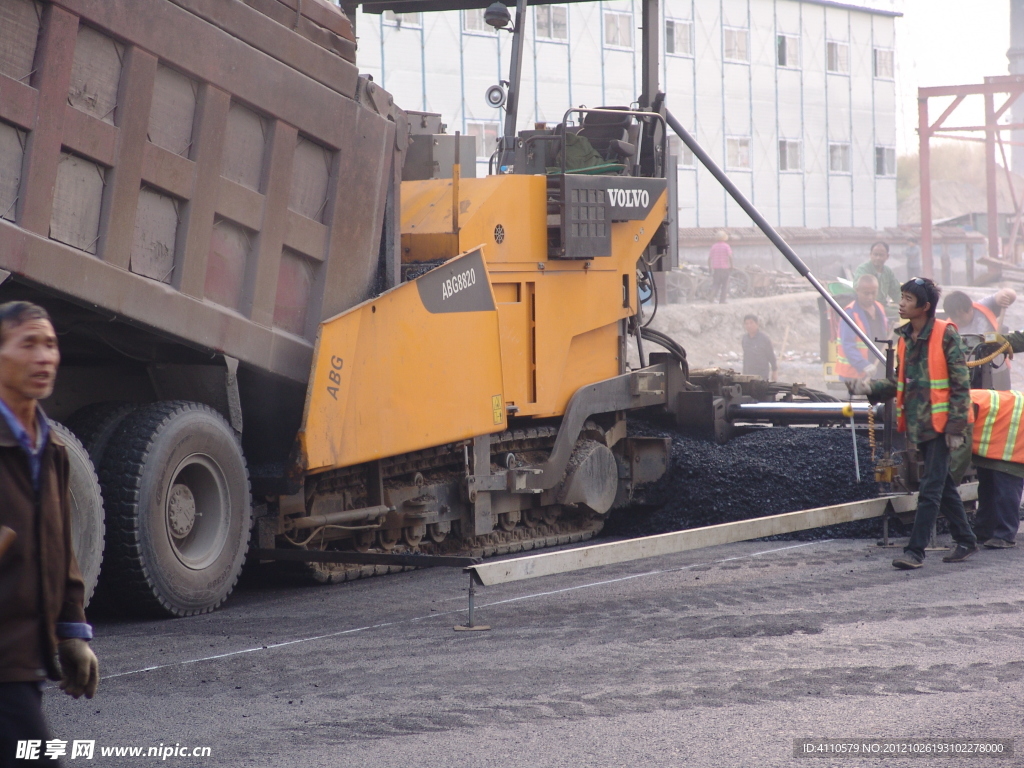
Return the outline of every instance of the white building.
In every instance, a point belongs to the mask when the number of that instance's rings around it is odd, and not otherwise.
[[[872,5],[824,0],[664,0],[661,77],[669,108],[773,224],[794,227],[884,227],[896,225],[894,35],[893,0],[876,0]],[[449,130],[478,135],[482,176],[504,114],[485,104],[485,89],[507,77],[512,35],[486,26],[482,10],[419,14],[358,14],[359,66],[392,93],[402,108],[442,113]],[[640,2],[633,0],[596,1],[528,8],[519,129],[561,122],[568,106],[629,105],[640,93]],[[704,169],[695,168],[693,156],[678,143],[680,227],[742,227],[750,221]]]

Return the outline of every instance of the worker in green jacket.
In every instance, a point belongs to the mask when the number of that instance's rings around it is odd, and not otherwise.
[[[965,431],[973,415],[970,396],[969,374],[964,346],[954,324],[934,318],[940,290],[931,279],[914,278],[900,286],[899,315],[908,322],[897,328],[897,380],[858,380],[849,384],[851,393],[866,395],[873,403],[896,397],[897,429],[906,434],[907,441],[916,445],[923,459],[923,469],[920,477],[918,505],[912,532],[903,555],[893,560],[893,567],[905,570],[921,568],[933,525],[939,512],[945,516],[957,546],[942,562],[962,562],[978,550],[976,536],[969,526],[957,484],[950,472],[950,455],[965,450]]]
[[[856,285],[860,277],[865,274],[875,277],[878,282],[878,300],[888,306],[899,304],[901,296],[901,286],[893,271],[886,264],[889,258],[889,248],[887,243],[879,241],[871,246],[869,260],[858,267],[854,275],[853,284]]]

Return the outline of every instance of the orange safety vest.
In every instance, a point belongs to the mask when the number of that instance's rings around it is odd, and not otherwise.
[[[988,307],[975,301],[972,305],[974,309],[982,313],[991,325],[993,331],[999,332],[999,323],[997,318]]]
[[[1024,464],[1024,429],[1021,429],[1021,421],[1024,414],[1024,393],[1015,391],[1001,391],[982,389],[971,389],[971,399],[979,411],[974,429],[972,453],[985,458]]]
[[[943,433],[948,420],[949,400],[949,388],[948,367],[943,348],[943,338],[947,326],[955,324],[950,321],[935,319],[927,348],[932,428],[938,433]],[[905,383],[905,338],[900,333],[897,346],[898,363],[896,405],[898,432],[906,432],[906,420],[903,407]],[[974,418],[973,407],[968,412],[968,422],[973,424]]]
[[[837,360],[835,370],[836,375],[846,378],[858,378],[862,375],[849,361],[849,357],[846,353],[841,342],[836,347]],[[854,310],[849,313],[856,324],[865,334],[869,333],[862,320],[860,314],[855,308],[857,303],[853,301],[843,309]],[[855,349],[865,361],[870,359],[870,353],[867,346],[858,336],[855,342]],[[886,317],[884,307],[876,301],[876,310],[880,312],[882,317]]]

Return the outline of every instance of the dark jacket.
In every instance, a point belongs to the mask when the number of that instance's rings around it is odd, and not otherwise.
[[[55,622],[84,622],[84,585],[72,547],[69,483],[69,464],[66,447],[52,430],[42,455],[38,496],[33,489],[28,460],[4,419],[0,417],[0,524],[13,528],[18,538],[0,561],[0,682],[25,682],[39,680],[46,676],[57,681],[61,677],[55,659],[57,639],[55,633]]]
[[[760,330],[752,337],[746,333],[740,338],[743,351],[743,374],[759,376],[766,379],[770,378],[770,372],[777,370],[777,362],[771,339]]]

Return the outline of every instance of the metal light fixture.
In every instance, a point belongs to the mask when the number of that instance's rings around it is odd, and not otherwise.
[[[506,5],[501,2],[494,2],[484,11],[484,21],[489,25],[498,30],[504,29],[508,28],[511,23],[511,15],[509,10]]]

